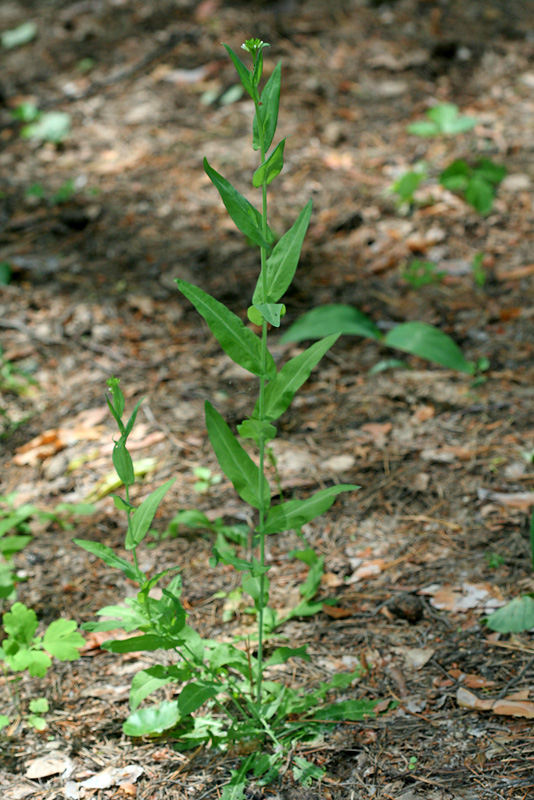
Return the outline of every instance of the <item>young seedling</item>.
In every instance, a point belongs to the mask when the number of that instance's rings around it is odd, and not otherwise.
[[[447,273],[440,271],[434,262],[426,261],[415,259],[405,266],[401,273],[404,280],[414,289],[419,289],[425,286],[433,284],[440,283]]]
[[[217,535],[211,565],[230,565],[241,574],[241,589],[250,599],[257,626],[246,647],[204,639],[187,624],[187,614],[180,601],[181,581],[176,574],[157,597],[152,593],[157,583],[171,574],[173,567],[149,578],[140,568],[137,550],[150,528],[158,506],[174,481],[170,480],[136,506],[129,495],[135,478],[127,443],[141,400],[126,423],[123,419],[125,403],[117,378],[107,381],[113,397],[107,401],[120,433],[113,450],[113,462],[125,489],[125,498],[114,496],[115,505],[127,515],[126,549],[134,559],[124,559],[102,543],[75,540],[86,550],[122,571],[139,589],[136,597],[97,612],[104,620],[85,624],[85,629],[142,631],[129,639],[104,642],[103,647],[117,653],[164,649],[174,652],[172,665],[150,667],[134,677],[129,701],[132,712],[122,729],[131,737],[167,733],[184,750],[206,742],[223,749],[235,741],[249,743],[255,750],[240,763],[221,797],[242,799],[250,771],[260,783],[267,784],[292,762],[294,777],[304,783],[321,776],[325,770],[292,753],[300,740],[310,740],[342,720],[356,720],[372,713],[376,701],[347,699],[337,703],[324,702],[332,690],[348,690],[361,671],[334,675],[331,681],[301,693],[298,688],[272,679],[271,668],[295,659],[310,660],[306,647],[271,647],[270,633],[289,617],[281,618],[269,604],[269,567],[266,557],[267,537],[301,527],[329,509],[340,493],[359,488],[351,484],[328,487],[305,499],[290,499],[273,504],[267,476],[268,444],[278,434],[275,424],[318,362],[338,338],[338,334],[327,336],[278,368],[267,344],[269,327],[278,328],[286,309],[281,300],[292,282],[311,213],[311,202],[306,205],[288,231],[277,242],[268,224],[268,187],[282,170],[285,139],[272,147],[279,111],[281,67],[278,63],[260,92],[265,43],[253,38],[242,46],[253,62],[250,70],[228,45],[224,45],[255,108],[252,136],[254,150],[259,151],[259,165],[252,178],[252,185],[261,192],[261,212],[206,161],[204,167],[238,229],[260,249],[260,274],[246,315],[261,331],[259,336],[231,311],[199,287],[178,279],[178,287],[197,309],[228,356],[258,378],[258,396],[249,416],[237,426],[237,436],[212,404],[206,401],[205,412],[208,435],[221,469],[250,510],[254,523],[244,558],[229,541],[231,534],[220,526],[210,527],[204,515],[181,516],[176,522],[212,529]],[[300,589],[301,599],[292,616],[318,612],[322,604],[312,602],[319,586],[324,560],[308,547],[292,554],[308,566],[308,576]],[[140,707],[147,696],[170,682],[180,685],[179,697],[152,706]],[[245,445],[256,447],[257,459],[251,457]]]
[[[443,103],[435,106],[426,112],[427,120],[414,122],[408,126],[408,132],[415,135],[426,138],[432,138],[440,136],[452,136],[469,131],[474,128],[477,123],[476,119],[472,117],[464,115],[460,115],[458,105],[447,103]]]
[[[31,676],[44,677],[52,664],[52,657],[62,661],[73,661],[79,657],[79,650],[85,643],[84,637],[76,631],[77,626],[75,621],[66,619],[58,619],[49,624],[42,637],[37,635],[38,623],[36,612],[17,601],[2,617],[4,637],[0,646],[0,661],[5,677],[5,687],[10,699],[10,705],[20,714],[23,703],[15,685],[20,679],[16,674],[27,670]],[[30,714],[26,716],[26,722],[42,731],[46,726],[46,721],[40,715],[48,710],[48,703],[45,698],[34,698],[29,703]],[[13,718],[3,713],[0,717],[0,729],[9,724]]]
[[[489,159],[485,158],[477,162],[473,168],[465,160],[461,159],[456,160],[443,171],[440,176],[440,184],[448,189],[459,193],[463,195],[467,203],[477,210],[480,214],[485,215],[491,211],[495,197],[496,189],[507,173],[506,167],[496,164]]]

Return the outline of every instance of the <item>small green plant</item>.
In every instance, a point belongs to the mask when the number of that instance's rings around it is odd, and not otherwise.
[[[17,601],[2,617],[3,627],[3,638],[0,645],[0,660],[5,678],[5,684],[12,708],[20,714],[23,702],[17,689],[17,683],[21,680],[18,674],[26,671],[33,677],[44,677],[52,664],[52,658],[62,661],[72,661],[78,658],[80,649],[85,643],[84,637],[76,630],[77,626],[75,621],[66,619],[58,619],[49,624],[43,635],[37,635],[38,623],[36,612]],[[40,715],[48,710],[48,701],[44,698],[33,698],[29,703],[30,714],[26,718],[27,723],[40,730],[46,727],[46,720]],[[13,718],[8,715],[0,714],[0,729],[9,724]]]
[[[484,253],[480,252],[475,255],[472,260],[471,265],[473,280],[477,287],[482,288],[485,286],[487,278],[487,274],[485,269],[483,265],[484,257]]]
[[[491,614],[485,621],[489,628],[500,633],[517,633],[529,630],[534,627],[534,593],[529,593],[515,598]],[[534,508],[531,514],[529,531],[530,535],[530,543],[531,565],[534,572]]]
[[[58,190],[48,196],[44,186],[40,183],[34,183],[25,191],[26,197],[32,197],[40,199],[46,199],[50,206],[62,205],[70,201],[77,193],[76,183],[73,179],[69,179],[60,186]]]
[[[397,195],[401,204],[406,204],[410,206],[414,204],[415,200],[414,194],[427,176],[428,172],[428,167],[426,163],[422,161],[414,165],[413,169],[408,171],[403,174],[394,182],[390,188],[391,192]]]
[[[415,756],[411,756],[408,761],[408,769],[411,771],[415,770],[417,766],[418,762],[418,758]]]
[[[481,214],[486,215],[491,211],[496,193],[496,188],[508,173],[504,166],[495,164],[491,159],[484,158],[477,162],[473,168],[464,159],[457,159],[442,172],[439,179],[442,186],[463,195],[466,201]]]
[[[62,143],[70,134],[71,128],[71,115],[65,112],[54,111],[48,112],[42,112],[32,103],[27,102],[20,105],[11,113],[13,118],[27,124],[22,127],[21,134],[23,138],[58,144]]]
[[[458,106],[448,103],[443,103],[435,106],[426,112],[426,120],[414,122],[408,126],[408,132],[415,135],[426,138],[431,138],[441,136],[452,136],[472,130],[477,123],[476,119],[472,117],[460,114]]]
[[[213,473],[209,468],[200,466],[193,469],[193,473],[197,479],[194,485],[194,490],[200,494],[203,494],[209,492],[211,488],[219,484],[222,480],[222,475],[219,473]]]
[[[405,266],[401,273],[403,279],[410,284],[413,289],[419,289],[425,286],[433,284],[440,283],[447,274],[443,271],[439,271],[436,264],[433,262],[415,259]]]
[[[501,566],[506,563],[506,559],[498,553],[494,552],[488,552],[484,554],[484,555],[488,568],[492,570],[496,570]]]
[[[39,385],[37,381],[31,377],[29,373],[19,368],[11,361],[6,358],[3,350],[0,345],[0,392],[12,393],[21,396],[27,396],[33,394],[33,388]]]
[[[203,639],[187,622],[187,614],[180,601],[181,583],[176,566],[150,577],[141,571],[137,552],[152,523],[158,507],[175,480],[169,480],[136,506],[129,495],[135,478],[127,443],[141,400],[137,404],[127,422],[123,420],[125,402],[117,379],[110,378],[108,404],[120,432],[113,450],[113,463],[125,488],[125,498],[114,496],[115,504],[128,517],[125,547],[134,559],[123,559],[102,543],[76,540],[80,546],[123,572],[139,589],[135,598],[128,598],[124,605],[104,608],[97,613],[106,619],[83,626],[91,630],[111,630],[119,625],[129,632],[142,631],[130,639],[105,641],[103,648],[119,653],[164,649],[174,652],[174,664],[147,668],[134,677],[130,697],[131,712],[122,729],[131,737],[165,733],[175,739],[180,750],[206,743],[223,749],[237,742],[251,746],[255,753],[244,758],[221,795],[224,799],[243,798],[250,772],[263,785],[275,779],[282,769],[292,764],[294,777],[306,785],[325,771],[293,752],[300,741],[313,739],[340,721],[359,719],[373,712],[375,701],[347,698],[338,703],[328,702],[332,691],[349,689],[361,672],[334,675],[330,681],[302,692],[270,671],[290,661],[310,659],[305,647],[272,646],[271,633],[282,621],[269,603],[268,537],[301,527],[329,509],[340,493],[358,488],[352,484],[326,487],[310,497],[272,504],[266,473],[268,443],[277,435],[275,424],[320,359],[339,337],[336,333],[315,344],[278,369],[267,344],[269,326],[278,328],[285,309],[280,300],[292,282],[311,214],[311,202],[306,205],[291,228],[277,242],[267,222],[267,188],[282,170],[285,139],[271,149],[277,125],[282,67],[278,63],[260,93],[265,43],[253,38],[242,45],[254,63],[250,70],[230,47],[224,44],[245,90],[254,102],[253,145],[261,160],[251,182],[261,193],[261,213],[205,160],[204,167],[238,229],[260,248],[260,274],[247,315],[262,328],[259,336],[234,313],[198,287],[178,279],[178,288],[195,306],[222,347],[235,362],[259,378],[258,398],[250,416],[237,426],[238,437],[209,401],[204,405],[208,435],[220,467],[250,510],[254,523],[244,555],[228,544],[226,533],[215,542],[211,564],[231,566],[241,575],[241,588],[248,597],[256,628],[245,647],[238,639],[234,644]],[[300,614],[306,613],[322,570],[322,559],[307,547],[294,555],[308,567],[308,576],[301,588]],[[141,703],[155,690],[171,682],[181,686],[177,698],[141,708]],[[158,595],[153,592],[159,580],[167,583]],[[256,460],[250,456],[247,446],[256,448]]]

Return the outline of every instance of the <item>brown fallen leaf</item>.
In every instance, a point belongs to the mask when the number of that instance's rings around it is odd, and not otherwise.
[[[452,678],[462,682],[465,687],[472,688],[484,688],[495,685],[495,681],[489,680],[479,675],[468,673],[467,674],[458,669],[450,669],[449,672]]]
[[[355,569],[354,573],[351,576],[346,582],[348,584],[352,584],[357,582],[360,580],[378,575],[383,571],[386,566],[384,559],[378,558],[363,563]]]
[[[335,606],[330,606],[326,604],[323,604],[322,609],[324,613],[328,616],[333,619],[341,619],[349,617],[353,615],[354,611],[352,610]]]
[[[530,491],[524,492],[514,492],[506,493],[493,491],[480,488],[477,491],[478,498],[481,500],[488,500],[500,503],[505,505],[527,510],[530,506],[534,505],[534,492]]]
[[[457,702],[460,707],[481,711],[492,711],[494,714],[518,717],[534,718],[534,702],[526,700],[514,699],[513,695],[508,698],[496,699],[486,698],[482,699],[464,687],[459,687],[456,696]]]

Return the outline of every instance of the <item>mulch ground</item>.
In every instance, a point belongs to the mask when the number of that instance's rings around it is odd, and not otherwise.
[[[453,336],[469,359],[490,359],[483,383],[409,358],[410,369],[369,374],[374,364],[393,355],[376,343],[343,336],[282,418],[275,448],[285,496],[303,497],[315,487],[351,482],[363,488],[341,496],[328,514],[304,528],[306,539],[326,560],[322,597],[336,597],[339,611],[290,622],[283,631],[295,647],[307,642],[312,661],[297,672],[307,687],[360,663],[365,672],[350,696],[389,701],[376,719],[344,725],[322,741],[298,751],[328,770],[322,784],[301,788],[288,770],[277,786],[249,789],[249,798],[525,800],[534,792],[534,742],[530,718],[465,706],[465,697],[528,701],[534,685],[534,651],[529,634],[497,635],[483,626],[484,615],[515,595],[534,591],[528,528],[533,496],[533,230],[534,18],[530,2],[397,0],[386,5],[363,0],[255,3],[180,0],[25,3],[17,0],[0,6],[0,31],[34,18],[39,32],[33,43],[3,52],[0,85],[0,261],[9,264],[13,280],[0,288],[2,438],[0,492],[51,511],[60,503],[95,502],[97,510],[68,528],[35,517],[32,542],[16,557],[18,599],[35,609],[43,625],[63,615],[84,623],[106,604],[118,602],[132,590],[123,578],[73,545],[72,537],[96,539],[123,552],[124,524],[100,483],[110,473],[113,426],[104,401],[105,379],[120,376],[129,407],[145,395],[135,435],[135,458],[152,458],[135,499],[175,475],[157,522],[162,532],[179,509],[196,508],[232,523],[248,519],[226,479],[201,495],[194,489],[196,466],[219,470],[206,438],[203,405],[209,398],[233,426],[250,412],[256,384],[235,368],[173,285],[177,277],[199,284],[243,317],[257,276],[257,255],[234,229],[202,168],[203,156],[245,192],[257,163],[248,142],[252,111],[246,99],[224,102],[236,79],[220,42],[237,47],[251,35],[270,42],[265,72],[283,59],[283,87],[278,136],[288,136],[287,162],[271,204],[273,229],[282,232],[311,195],[315,208],[298,275],[286,298],[289,323],[314,306],[339,301],[361,309],[385,330],[407,319],[429,321]],[[157,660],[158,654],[111,656],[92,637],[79,661],[55,665],[44,680],[22,678],[22,697],[46,695],[50,703],[47,729],[39,734],[17,719],[1,733],[0,787],[5,800],[134,796],[142,800],[218,798],[238,758],[208,751],[179,754],[167,739],[135,742],[122,735],[132,674]],[[222,625],[223,600],[213,595],[238,585],[234,573],[210,569],[211,536],[185,529],[145,550],[145,570],[183,564],[184,597],[200,632],[227,637],[251,624],[244,613]],[[436,173],[456,158],[486,156],[507,167],[491,213],[484,217],[434,181],[431,198],[404,214],[387,190],[399,175],[424,158]],[[10,111],[28,101],[72,114],[72,135],[59,146],[23,139]],[[479,120],[474,132],[449,139],[418,139],[405,131],[434,102],[452,102]],[[306,568],[286,557],[299,541],[291,534],[270,543],[272,599],[280,608],[296,597]],[[433,260],[445,274],[441,281],[415,290],[401,275],[413,257]],[[82,790],[79,783],[106,768],[143,767],[128,782],[105,789]],[[272,335],[272,350],[280,363],[300,350]],[[37,381],[27,394],[12,389],[16,367]],[[485,284],[477,286],[469,264],[484,252]],[[55,772],[34,776],[33,761],[56,758]],[[74,184],[61,203],[53,195],[70,180]],[[11,710],[0,679],[0,712]]]

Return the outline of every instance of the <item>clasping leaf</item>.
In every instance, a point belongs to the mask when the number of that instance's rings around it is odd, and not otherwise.
[[[306,205],[293,225],[281,238],[275,246],[271,255],[268,259],[266,265],[266,286],[267,297],[263,297],[263,277],[261,272],[253,296],[253,304],[265,302],[276,303],[286,292],[293,279],[299,259],[303,241],[307,231],[312,211],[312,201],[310,200]]]
[[[293,529],[298,529],[308,522],[319,516],[330,508],[334,501],[336,496],[342,492],[356,490],[361,487],[354,485],[336,485],[320,491],[305,500],[293,500],[271,507],[267,515],[264,530],[265,534],[276,533]]]
[[[270,495],[268,482],[265,476],[261,475],[258,467],[240,444],[222,417],[210,403],[206,402],[205,407],[206,423],[210,440],[216,456],[222,470],[232,483],[237,492],[243,500],[258,509],[262,506],[259,493],[260,479],[263,484],[263,503],[264,507],[268,504]]]
[[[204,157],[204,168],[208,176],[218,190],[222,200],[230,216],[240,231],[254,243],[263,248],[270,249],[273,238],[272,233],[268,230],[270,240],[266,240],[262,233],[262,216],[259,211],[222,176],[211,167]]]
[[[179,289],[190,301],[205,320],[213,334],[229,357],[235,362],[254,375],[272,378],[276,373],[276,366],[272,356],[268,351],[265,355],[265,368],[263,365],[261,340],[232,312],[221,303],[198,287],[178,278],[176,282]]]
[[[252,181],[254,187],[259,188],[264,184],[268,185],[279,175],[282,170],[284,165],[283,156],[286,139],[285,137],[276,147],[269,157],[266,160],[254,173]]]

